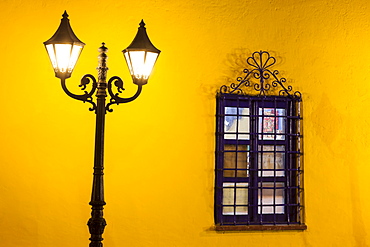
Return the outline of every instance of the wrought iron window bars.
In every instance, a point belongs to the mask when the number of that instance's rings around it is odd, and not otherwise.
[[[301,114],[300,110],[302,97],[300,91],[293,92],[292,86],[285,86],[286,79],[278,77],[279,71],[270,69],[277,61],[267,51],[254,52],[246,61],[251,68],[244,69],[245,76],[236,78],[238,83],[221,86],[217,95],[216,172],[215,199],[215,215],[216,229],[223,230],[230,226],[237,226],[240,231],[240,226],[251,226],[255,230],[256,225],[265,226],[278,226],[282,229],[291,228],[292,225],[299,226],[294,229],[305,229],[303,222],[303,196],[302,169]]]

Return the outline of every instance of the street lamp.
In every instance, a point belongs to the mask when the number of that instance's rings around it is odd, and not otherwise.
[[[65,80],[70,77],[85,44],[77,38],[72,29],[69,22],[68,15],[65,10],[59,27],[53,36],[44,43],[55,72],[55,76],[61,79],[61,84],[63,89],[67,95],[77,100],[90,103],[93,106],[88,110],[95,111],[96,115],[95,149],[94,160],[94,168],[91,200],[89,204],[92,206],[91,217],[88,222],[89,231],[91,235],[90,240],[90,247],[102,247],[102,235],[107,222],[103,217],[103,206],[106,204],[104,200],[103,166],[104,154],[104,137],[105,113],[114,111],[109,107],[113,104],[127,103],[133,101],[140,95],[143,85],[147,84],[148,79],[160,52],[151,42],[146,32],[145,23],[141,21],[140,26],[136,35],[130,46],[123,50],[124,55],[134,83],[138,86],[136,93],[131,98],[123,98],[118,95],[124,90],[122,78],[113,75],[106,83],[107,77],[107,48],[103,42],[99,49],[98,64],[98,80],[91,74],[84,75],[81,80],[80,87],[85,90],[87,85],[92,81],[92,88],[90,92],[86,91],[80,95],[73,94],[67,89]],[[112,89],[113,83],[119,93],[114,93]],[[109,93],[110,101],[106,105],[106,98]],[[94,102],[93,96],[96,90],[96,103]]]

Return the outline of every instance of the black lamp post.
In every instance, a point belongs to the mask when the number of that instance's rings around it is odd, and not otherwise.
[[[61,84],[63,89],[67,95],[77,100],[93,104],[89,111],[95,111],[96,116],[95,148],[93,182],[91,200],[89,204],[92,206],[91,217],[88,222],[89,231],[91,235],[89,247],[102,247],[102,235],[107,222],[103,217],[104,196],[103,171],[104,167],[103,163],[104,157],[104,137],[105,115],[107,111],[112,112],[110,105],[130,102],[136,99],[140,95],[143,85],[147,83],[148,79],[160,52],[150,41],[146,32],[145,23],[141,21],[139,29],[133,41],[130,46],[123,50],[124,56],[128,65],[134,84],[138,85],[137,91],[131,98],[122,98],[118,95],[124,90],[122,78],[113,75],[106,83],[108,67],[106,63],[107,57],[106,53],[108,49],[103,42],[99,49],[98,64],[98,80],[91,74],[84,75],[79,86],[85,91],[87,85],[92,81],[92,88],[90,92],[86,91],[81,95],[77,95],[70,92],[66,86],[65,80],[70,77],[81,52],[85,44],[79,40],[73,31],[69,23],[68,14],[64,12],[59,28],[51,38],[44,43],[55,72],[55,76],[61,79]],[[116,86],[118,93],[114,93],[112,89],[112,83]],[[109,93],[110,99],[109,103],[106,103],[106,98]],[[93,96],[96,90],[96,103],[94,102]]]

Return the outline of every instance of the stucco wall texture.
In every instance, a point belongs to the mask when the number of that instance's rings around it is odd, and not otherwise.
[[[125,82],[124,96],[130,97],[135,91],[121,51],[129,45],[136,33],[139,22],[144,19],[151,41],[162,51],[151,78],[138,99],[131,103],[112,107],[115,112],[107,114],[106,131],[105,176],[106,201],[105,216],[108,224],[104,234],[104,247],[130,246],[187,247],[214,247],[331,246],[346,247],[370,245],[370,118],[369,114],[370,100],[370,2],[365,0],[248,0],[244,1],[226,0],[154,0],[128,1],[64,0],[4,0],[0,2],[1,41],[2,47],[0,97],[1,112],[0,165],[0,246],[15,247],[46,247],[87,246],[89,236],[86,224],[89,217],[93,159],[95,114],[88,111],[89,105],[69,98],[61,89],[59,80],[55,78],[43,44],[57,29],[64,10],[69,12],[72,27],[76,34],[86,45],[71,78],[67,80],[69,88],[78,94],[79,79],[86,73],[96,74],[98,48],[103,41],[109,49],[108,76],[121,76]],[[215,232],[213,214],[215,130],[215,96],[219,87],[235,80],[246,66],[245,60],[253,51],[266,50],[278,60],[275,67],[293,88],[303,94],[305,214],[306,231],[255,232]]]

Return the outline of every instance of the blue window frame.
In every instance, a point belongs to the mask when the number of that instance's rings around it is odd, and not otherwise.
[[[218,93],[217,99],[216,165],[215,196],[215,221],[218,226],[239,225],[251,226],[256,225],[302,225],[302,172],[301,161],[300,106],[301,98],[286,96],[268,96],[264,95],[254,96],[226,93]]]

